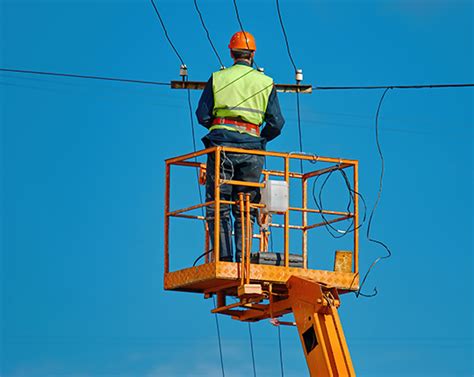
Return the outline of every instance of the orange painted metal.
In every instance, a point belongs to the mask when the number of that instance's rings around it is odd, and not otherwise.
[[[242,239],[241,244],[241,265],[240,269],[241,279],[241,285],[245,285],[245,278],[244,274],[245,268],[245,261],[247,246],[247,234],[245,231],[246,227],[245,226],[245,215],[244,196],[243,192],[238,193],[239,199],[239,203],[240,215]]]
[[[169,217],[168,212],[169,214],[170,198],[170,178],[171,180],[170,171],[170,165],[166,162],[165,173],[165,205],[164,209],[165,213],[164,226],[164,270],[165,274],[169,272]]]
[[[265,187],[263,183],[253,182],[242,181],[234,180],[227,180],[221,179],[220,182],[220,184],[228,184],[238,186],[257,187],[261,188]]]
[[[205,263],[209,263],[210,259],[209,251],[210,249],[210,244],[209,227],[207,221],[205,224],[205,251],[204,249],[205,255]]]
[[[205,216],[199,215],[188,215],[180,214],[176,214],[172,216],[174,217],[183,218],[191,219],[204,220],[207,218]]]
[[[284,283],[293,274],[310,277],[348,292],[357,289],[359,284],[358,267],[359,250],[358,245],[358,197],[354,194],[354,213],[326,209],[322,210],[308,207],[308,180],[319,175],[326,174],[339,169],[353,168],[354,191],[358,191],[358,166],[356,160],[312,156],[302,154],[247,150],[227,147],[214,147],[166,160],[165,213],[165,233],[164,237],[165,255],[165,288],[170,289],[207,293],[218,292],[221,288],[229,292],[236,288],[222,288],[242,279],[242,283],[278,284],[280,290],[285,293]],[[220,188],[222,184],[232,184],[256,187],[263,187],[264,183],[257,183],[216,179],[214,188],[216,195],[215,200],[183,208],[170,210],[171,180],[171,167],[175,165],[199,170],[202,176],[205,169],[205,163],[190,160],[211,153],[215,154],[215,176],[220,177],[222,151],[237,153],[253,154],[282,159],[283,170],[264,170],[262,174],[267,179],[273,176],[281,177],[289,184],[291,180],[301,180],[302,190],[301,207],[289,205],[289,210],[279,214],[284,216],[281,224],[268,221],[268,230],[261,229],[257,234],[252,234],[252,227],[248,225],[249,219],[247,205],[251,208],[263,208],[263,204],[248,202],[242,199],[244,219],[243,228],[243,250],[240,268],[235,268],[236,264],[219,260],[219,243],[220,206],[225,205],[240,205],[233,201],[220,199]],[[206,255],[203,265],[215,265],[206,273],[197,275],[191,272],[200,266],[173,272],[169,270],[170,228],[170,217],[181,217],[203,221],[206,217],[191,215],[186,212],[215,205],[214,234],[214,255]],[[308,214],[321,214],[336,216],[329,223],[341,221],[354,216],[354,246],[353,261],[354,271],[346,273],[308,269],[308,231],[323,226],[328,222],[309,224]],[[268,251],[268,236],[273,228],[283,228],[283,238],[284,266],[275,266],[255,265],[250,263],[251,248],[249,242],[253,238],[260,239],[259,252]],[[290,242],[290,230],[302,232],[301,253],[303,257],[303,268],[289,268]],[[290,161],[296,159],[315,161],[331,165],[304,174],[290,171]],[[289,212],[301,212],[301,224],[290,224]],[[204,243],[206,251],[210,248],[208,231],[204,236]],[[294,200],[290,197],[290,203]]]
[[[293,207],[289,207],[290,212],[291,211],[299,211],[309,213],[319,213],[333,215],[352,215],[354,214],[350,212],[338,211],[323,210],[307,208]],[[308,195],[304,193],[303,193],[303,195]]]
[[[342,162],[345,161],[349,161],[340,159],[339,164],[330,167],[318,170],[304,174],[304,176],[306,179],[324,174],[329,173],[329,172],[350,167],[354,165],[354,161],[348,162]],[[334,162],[336,161],[332,161],[330,162]]]
[[[240,285],[241,273],[240,263],[222,262],[211,261],[211,262],[166,273],[164,281],[164,289],[169,290],[202,293],[214,293],[219,291],[225,289],[228,295],[232,296],[237,291],[233,287]],[[279,266],[252,264],[250,266],[250,279],[251,283],[265,282],[265,284],[273,284],[275,292],[277,291],[282,294],[287,293],[286,282],[293,275],[309,278],[329,286],[335,287],[342,291],[346,291],[352,286],[352,290],[358,289],[359,281],[359,277],[351,273],[329,271],[325,270],[305,269],[292,267],[286,268]]]
[[[351,218],[353,216],[347,215],[345,216],[344,216],[330,220],[325,221],[318,223],[306,226],[305,230],[313,229],[318,227],[325,226],[325,225],[341,221]]]
[[[284,172],[272,170],[265,170],[262,172],[266,181],[271,176],[280,177],[284,177]],[[299,179],[303,178],[303,174],[295,172],[290,172],[289,176],[291,177],[289,178],[299,178]]]
[[[289,266],[289,248],[290,236],[289,232],[290,218],[289,211],[284,212],[284,259],[285,267],[288,268]],[[289,172],[290,164],[289,155],[285,157],[284,162],[284,179],[287,183],[289,188],[290,187],[289,176],[290,170]]]
[[[302,215],[302,225],[303,229],[302,240],[302,245],[303,267],[308,269],[307,241],[308,230],[306,229],[307,225],[307,215],[308,211],[307,204],[307,179],[303,178],[301,181],[302,187],[302,209],[301,207]],[[291,206],[289,210],[292,210]]]
[[[251,219],[250,208],[250,194],[246,193],[245,196],[245,208],[246,224],[245,229],[246,239],[245,262],[246,280],[246,284],[250,284],[250,258],[252,239],[251,235],[252,233]],[[242,228],[242,233],[244,233],[244,228]]]
[[[354,204],[354,239],[353,237],[354,245],[353,261],[354,269],[354,273],[357,275],[359,272],[359,220],[358,216],[359,210],[359,198],[357,194],[358,192],[358,163],[357,160],[353,166],[354,188],[354,196],[353,200]]]
[[[178,214],[179,214],[190,211],[194,209],[200,208],[208,206],[215,203],[213,202],[215,201],[209,201],[211,202],[207,202],[200,204],[199,204],[182,209],[170,212],[167,212],[167,215],[170,216],[175,216]]]
[[[326,377],[354,377],[355,373],[345,338],[337,311],[340,301],[336,289],[324,287],[316,282],[308,279],[292,276],[287,283],[292,308],[309,371],[311,376]]]
[[[215,200],[214,211],[214,243],[213,247],[214,259],[218,264],[220,261],[220,200],[220,185],[219,181],[220,173],[221,147],[217,147],[215,150],[215,163],[214,182],[214,191],[215,195],[214,202]]]

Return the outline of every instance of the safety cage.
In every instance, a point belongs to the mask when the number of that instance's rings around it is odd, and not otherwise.
[[[358,189],[358,161],[309,155],[298,153],[283,153],[218,146],[166,160],[165,207],[164,230],[164,289],[203,293],[208,296],[220,292],[230,296],[238,296],[238,287],[247,284],[255,284],[272,285],[273,291],[287,292],[286,283],[292,275],[308,278],[337,289],[341,292],[357,290],[359,285],[358,244],[359,212]],[[193,169],[195,175],[185,184],[189,191],[194,191],[196,176],[201,186],[205,183],[206,163],[202,161],[207,154],[215,154],[215,177],[221,177],[221,158],[226,153],[240,153],[260,155],[277,160],[280,169],[274,170],[264,169],[262,173],[262,182],[246,182],[229,179],[215,179],[215,196],[213,200],[178,208],[170,208],[173,195],[178,192],[173,189],[172,178],[180,168]],[[249,198],[240,194],[237,202],[220,200],[220,186],[224,184],[228,185],[249,186],[264,188],[271,179],[285,181],[290,188],[289,205],[286,211],[275,213],[275,217],[281,217],[283,221],[277,222],[270,216],[270,221],[264,225],[260,224],[258,232],[254,233],[250,226],[249,214],[251,208],[257,208],[261,211],[265,205],[260,203],[250,203]],[[240,205],[245,215],[242,221],[243,236],[242,257],[240,263],[219,261],[219,230],[217,225],[214,230],[215,246],[210,252],[209,230],[206,224],[204,210],[206,206],[215,205],[215,224],[219,224],[219,211],[222,204]],[[308,233],[314,229],[336,223],[348,219],[352,219],[351,237],[353,250],[336,250],[333,270],[308,268]],[[339,170],[350,171],[344,175],[351,178],[352,211],[336,211],[320,208],[311,208],[308,204],[308,181],[312,179],[327,175]],[[170,246],[171,218],[198,220],[203,224],[201,241],[204,245],[197,250],[185,251],[193,256],[201,254],[203,256],[199,264],[170,268],[170,248],[175,255],[179,251]],[[278,229],[282,234],[282,253],[272,253],[268,252],[268,238],[270,233]],[[290,170],[290,163],[296,160],[318,162],[312,166],[325,167],[302,173]],[[258,240],[258,251],[251,252],[249,247],[249,237]],[[320,215],[322,220],[314,222],[309,221],[309,215]],[[291,241],[292,238],[302,243],[296,248]],[[290,253],[290,244],[300,252]],[[184,235],[192,233],[180,232],[180,238]],[[301,234],[297,237],[292,235],[295,231]],[[266,265],[264,260],[274,260]],[[292,189],[297,183],[299,190]],[[198,244],[198,240],[192,244]]]

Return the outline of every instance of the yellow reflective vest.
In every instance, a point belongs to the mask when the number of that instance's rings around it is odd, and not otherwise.
[[[254,69],[245,65],[236,64],[227,69],[215,72],[212,76],[214,103],[213,114],[215,118],[239,118],[246,122],[258,125],[263,124],[269,97],[273,87],[273,79]],[[217,129],[229,129],[235,131],[235,128],[230,125],[219,124],[211,127],[210,130]]]

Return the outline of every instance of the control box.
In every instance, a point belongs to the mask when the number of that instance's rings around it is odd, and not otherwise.
[[[265,213],[278,212],[287,212],[289,205],[289,189],[287,181],[272,180],[268,180],[265,183],[265,187],[261,191],[261,203],[266,206],[261,210]]]

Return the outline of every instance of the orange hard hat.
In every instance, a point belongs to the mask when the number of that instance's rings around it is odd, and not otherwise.
[[[240,31],[235,33],[232,37],[228,46],[231,49],[236,49],[245,50],[256,51],[256,45],[255,40],[252,34],[248,32]]]

